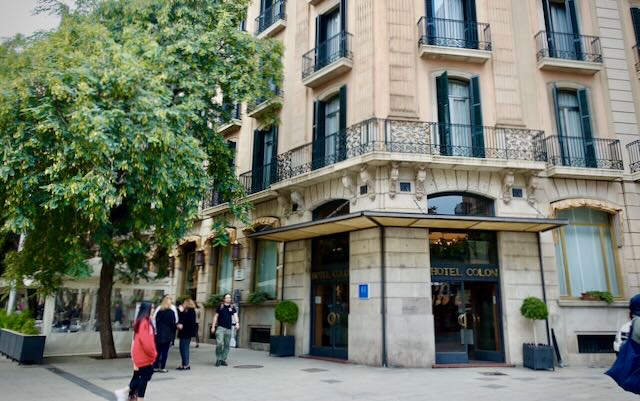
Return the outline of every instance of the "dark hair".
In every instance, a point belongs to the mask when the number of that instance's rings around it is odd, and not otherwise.
[[[133,324],[134,333],[138,333],[142,321],[151,319],[150,318],[151,310],[151,304],[147,302],[142,302],[140,305],[137,317],[136,318],[134,325]]]
[[[223,306],[224,304],[224,300],[228,294],[229,297],[230,295],[231,301],[232,304],[233,302],[233,296],[229,293],[224,293],[222,297],[222,302],[221,300],[220,306]]]

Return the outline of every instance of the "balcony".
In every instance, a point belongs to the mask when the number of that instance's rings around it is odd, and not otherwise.
[[[352,69],[353,57],[351,42],[352,42],[352,34],[345,32],[340,32],[317,46],[317,47],[303,55],[302,64],[302,82],[306,87],[314,88]]]
[[[286,0],[275,0],[271,6],[263,10],[261,14],[256,19],[256,36],[259,38],[273,37],[286,27]]]
[[[637,140],[626,145],[629,156],[629,163],[630,171],[632,175],[632,179],[635,181],[640,181],[640,140]]]
[[[210,187],[206,192],[201,204],[201,209],[203,210],[207,209],[226,203],[221,194]]]
[[[548,174],[551,176],[567,178],[585,178],[605,180],[618,180],[622,178],[624,170],[620,144],[619,140],[595,138],[590,140],[579,137],[554,135],[544,139],[548,168]]]
[[[277,182],[277,176],[278,174],[275,161],[272,163],[268,163],[262,166],[263,167],[254,168],[250,171],[244,173],[239,176],[239,181],[247,194],[254,194],[269,189],[272,183]]]
[[[283,100],[282,96],[283,96],[282,90],[276,87],[277,88],[273,88],[273,96],[269,98],[259,98],[254,101],[247,106],[247,116],[258,119],[262,117],[266,113],[274,109],[278,109],[282,107]]]
[[[635,64],[635,68],[637,75],[638,73],[640,78],[640,50],[638,47],[638,45],[634,45],[632,49],[633,51]]]
[[[418,21],[420,57],[427,59],[454,61],[464,61],[476,63],[484,63],[491,58],[492,45],[490,28],[489,24],[466,21],[423,17]]]
[[[241,109],[239,103],[230,107],[225,107],[225,109],[222,116],[219,118],[217,132],[222,135],[227,135],[236,131],[240,129],[242,125],[241,118]]]
[[[538,68],[542,70],[569,72],[579,74],[592,75],[603,69],[602,60],[602,55],[599,37],[555,32],[540,31],[535,36]]]

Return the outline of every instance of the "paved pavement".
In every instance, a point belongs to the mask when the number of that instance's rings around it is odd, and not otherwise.
[[[153,401],[198,401],[202,400],[223,401],[313,401],[317,400],[330,401],[362,400],[367,401],[469,400],[516,401],[550,400],[575,401],[579,400],[612,401],[638,400],[637,396],[624,392],[618,388],[612,380],[602,374],[604,369],[588,368],[563,368],[554,372],[532,371],[520,368],[450,369],[386,369],[297,358],[274,358],[262,352],[243,350],[232,350],[229,360],[230,367],[213,367],[213,346],[203,345],[198,349],[192,348],[192,371],[175,371],[180,358],[174,346],[167,365],[173,369],[164,374],[156,373],[150,383],[145,399]],[[103,361],[85,357],[64,358],[48,358],[47,364],[39,366],[20,366],[3,358],[0,359],[0,400],[24,401],[28,400],[93,401],[115,400],[112,390],[127,386],[131,370],[129,359]]]

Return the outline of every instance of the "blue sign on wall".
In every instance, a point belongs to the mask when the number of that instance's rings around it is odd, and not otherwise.
[[[368,299],[369,297],[369,285],[367,284],[360,284],[359,287],[359,298],[362,299]]]

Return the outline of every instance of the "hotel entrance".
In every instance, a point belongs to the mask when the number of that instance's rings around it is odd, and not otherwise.
[[[499,276],[499,269],[497,261],[496,236],[494,232],[431,232],[429,237],[431,258],[431,287],[436,353],[436,364],[443,364],[479,362],[505,362],[504,354],[500,305]]]

